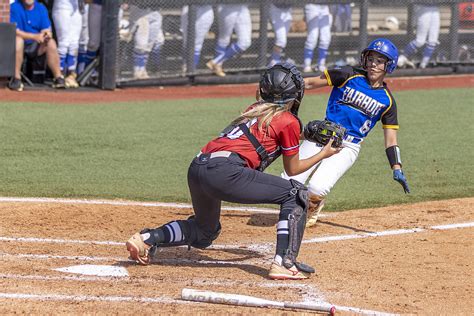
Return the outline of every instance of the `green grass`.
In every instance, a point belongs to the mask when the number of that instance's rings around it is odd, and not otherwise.
[[[253,99],[242,99],[193,100],[83,105],[68,105],[0,103],[0,133],[1,141],[0,160],[0,196],[74,197],[87,198],[118,198],[122,199],[190,202],[186,181],[187,168],[194,155]],[[399,110],[400,131],[399,139],[405,171],[413,194],[405,195],[400,185],[393,181],[383,146],[383,134],[381,126],[377,126],[364,143],[358,160],[354,166],[338,183],[329,196],[327,208],[339,210],[460,197],[473,196],[474,189],[473,152],[470,146],[474,134],[470,120],[473,116],[474,89],[395,92]],[[306,96],[301,111],[302,121],[323,117],[328,95]],[[278,175],[283,165],[278,160],[268,171]]]

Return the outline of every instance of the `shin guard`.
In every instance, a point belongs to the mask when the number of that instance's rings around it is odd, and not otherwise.
[[[303,237],[306,221],[308,205],[308,195],[307,188],[302,184],[294,180],[290,180],[293,186],[293,188],[290,194],[295,195],[296,201],[296,207],[291,212],[288,217],[289,241],[289,245],[285,255],[284,255],[282,263],[286,268],[290,268],[294,265],[303,272],[314,273],[314,269],[312,267],[296,261]]]

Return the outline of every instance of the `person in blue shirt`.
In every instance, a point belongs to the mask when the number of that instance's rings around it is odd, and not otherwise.
[[[386,74],[394,71],[397,66],[398,50],[396,46],[387,39],[379,38],[370,43],[361,53],[361,69],[350,66],[338,67],[326,71],[319,77],[305,78],[306,89],[310,89],[333,86],[326,110],[326,119],[341,125],[346,129],[346,134],[341,151],[317,165],[298,175],[289,177],[284,171],[282,177],[305,183],[309,179],[308,187],[309,191],[309,204],[307,227],[315,225],[319,214],[324,205],[325,198],[336,183],[355,162],[358,156],[362,142],[378,121],[382,122],[384,134],[386,153],[393,172],[393,179],[401,184],[405,193],[410,193],[407,181],[402,170],[402,166],[397,139],[397,132],[399,128],[397,113],[397,106],[394,98],[384,81]],[[300,147],[300,159],[304,159],[320,151],[322,147],[314,142],[304,141]]]
[[[54,39],[52,38],[51,25],[46,7],[35,0],[16,0],[10,7],[10,22],[16,24],[16,55],[15,76],[9,81],[9,88],[18,91],[23,91],[23,84],[21,81],[21,68],[25,52],[29,58],[34,58],[46,54],[46,61],[54,77],[52,88],[65,88],[64,79],[60,69],[59,55],[57,49],[57,45]]]

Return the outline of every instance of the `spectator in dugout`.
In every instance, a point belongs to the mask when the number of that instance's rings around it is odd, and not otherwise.
[[[52,73],[54,78],[52,88],[61,89],[65,88],[65,81],[60,69],[60,62],[56,41],[52,38],[51,25],[46,7],[35,0],[17,0],[10,5],[10,22],[16,24],[16,54],[15,75],[10,81],[8,86],[11,90],[22,91],[24,86],[21,80],[21,69],[25,53],[30,58],[37,58],[42,55],[46,54],[46,58],[47,64]]]

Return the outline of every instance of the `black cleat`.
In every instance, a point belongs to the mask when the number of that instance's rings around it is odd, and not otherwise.
[[[21,79],[20,79],[13,77],[12,77],[8,84],[8,88],[11,90],[20,92],[23,91],[24,87],[23,83],[22,83]]]

